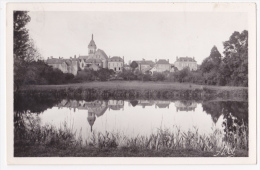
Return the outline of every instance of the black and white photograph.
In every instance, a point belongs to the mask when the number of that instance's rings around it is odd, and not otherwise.
[[[167,165],[180,157],[186,165],[201,158],[200,163],[205,164],[204,158],[223,161],[227,164],[256,163],[256,50],[256,40],[252,35],[256,34],[255,23],[252,22],[255,7],[253,3],[242,3],[175,4],[171,3],[159,4],[97,4],[66,4],[62,5],[33,3],[17,5],[13,2],[8,10],[9,19],[7,25],[11,29],[9,41],[11,68],[12,73],[8,76],[11,93],[10,100],[11,113],[8,113],[7,126],[9,132],[8,153],[12,159],[11,163],[16,164],[15,160],[21,158],[70,158],[84,160],[99,158],[100,163],[108,158],[127,158],[136,160],[146,158],[158,158],[167,160]]]

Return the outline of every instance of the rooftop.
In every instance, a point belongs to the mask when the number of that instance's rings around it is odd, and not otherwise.
[[[121,57],[115,56],[110,58],[107,60],[110,62],[116,61],[119,62],[123,62],[123,59]]]
[[[79,55],[78,59],[87,59],[89,57],[87,56],[81,56]]]
[[[196,62],[196,61],[193,56],[193,58],[191,57],[186,57],[188,56],[184,57],[178,57],[180,58],[177,57],[176,61],[185,62]]]
[[[96,45],[93,39],[93,35],[92,33],[92,38],[88,46],[89,47],[96,47]]]
[[[48,58],[46,61],[47,64],[62,64],[64,61],[64,59],[60,58]]]
[[[108,59],[108,57],[104,51],[100,49],[99,48],[96,52],[96,54],[100,53],[102,55],[107,59]]]
[[[152,60],[143,60],[139,61],[135,61],[139,64],[144,65],[151,65],[151,66],[155,64]]]
[[[155,63],[158,64],[170,64],[169,61],[168,61],[164,59],[160,59]]]
[[[102,60],[100,59],[95,59],[91,58],[91,59],[86,60],[86,63],[102,63]]]

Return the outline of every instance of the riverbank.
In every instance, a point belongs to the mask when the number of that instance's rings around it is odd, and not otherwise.
[[[249,88],[245,87],[223,86],[219,86],[199,85],[190,83],[162,82],[154,82],[148,81],[150,82],[132,81],[107,81],[105,82],[94,82],[78,83],[74,84],[52,85],[37,85],[23,86],[21,89],[22,91],[27,90],[48,90],[50,89],[57,90],[69,88],[72,89],[76,89],[80,88],[85,89],[93,88],[104,89],[116,89],[121,90],[119,89],[132,90],[161,90],[165,89],[172,90],[192,90],[201,89],[205,88],[213,90],[246,90]]]
[[[109,82],[94,82],[73,84],[59,85],[35,85],[25,86],[20,89],[19,93],[23,94],[25,93],[43,95],[48,95],[48,93],[54,94],[58,96],[67,97],[65,96],[74,97],[83,97],[98,99],[98,98],[107,99],[113,98],[114,99],[133,99],[137,98],[154,99],[180,99],[209,100],[247,100],[248,94],[248,87],[215,86],[198,85],[189,83],[154,82],[127,81],[111,81]]]

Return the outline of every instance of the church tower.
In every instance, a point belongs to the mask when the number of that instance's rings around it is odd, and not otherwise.
[[[88,54],[95,54],[96,50],[96,45],[93,39],[93,35],[92,33],[92,38],[88,46]]]

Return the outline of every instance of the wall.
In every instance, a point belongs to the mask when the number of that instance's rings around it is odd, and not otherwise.
[[[176,68],[177,66],[178,70],[181,70],[185,68],[185,67],[189,67],[191,71],[192,70],[196,71],[197,69],[197,63],[195,62],[181,62],[177,61],[179,62],[175,62],[174,66],[175,65]]]
[[[122,71],[123,67],[123,62],[108,62],[108,69],[113,69],[114,71]],[[116,67],[116,70],[115,69]],[[120,67],[120,70],[119,69]]]

